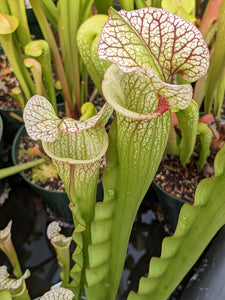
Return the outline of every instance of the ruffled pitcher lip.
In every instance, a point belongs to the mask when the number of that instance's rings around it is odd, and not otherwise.
[[[184,109],[188,106],[192,99],[193,89],[190,84],[176,85],[167,83],[160,80],[156,73],[153,69],[149,68],[142,69],[127,73],[122,72],[116,64],[112,64],[105,73],[102,85],[103,94],[106,100],[117,112],[126,117],[136,120],[147,120],[154,119],[160,116],[167,111],[171,109]],[[124,104],[120,104],[118,100],[120,95],[118,96],[113,93],[120,88],[124,94],[120,96],[127,100],[124,101],[130,101],[129,96],[125,94],[128,87],[123,87],[119,76],[128,77],[135,76],[140,82],[140,84],[145,81],[148,85],[152,87],[151,93],[148,98],[150,99],[153,93],[157,101],[157,105],[156,109],[152,112],[148,113],[140,113],[127,109]]]

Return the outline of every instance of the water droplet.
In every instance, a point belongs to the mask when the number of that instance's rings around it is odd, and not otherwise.
[[[184,216],[180,216],[180,221],[184,224],[186,225],[190,222],[188,222],[188,218]]]
[[[115,190],[113,189],[108,189],[108,191],[107,191],[109,196],[113,197],[115,194]]]

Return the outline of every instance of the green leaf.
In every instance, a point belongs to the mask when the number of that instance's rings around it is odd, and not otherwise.
[[[98,14],[107,14],[109,7],[113,6],[113,0],[101,1],[103,0],[95,0],[95,4],[98,11]]]
[[[195,0],[186,1],[184,0],[162,0],[161,4],[162,8],[178,16],[187,21],[194,23],[196,19],[195,16]]]
[[[198,186],[196,192],[194,205],[184,204],[181,210],[176,230],[173,236],[165,238],[162,245],[162,253],[160,258],[151,258],[149,273],[147,277],[140,280],[138,293],[131,292],[127,300],[147,300],[151,299],[158,300],[166,300],[171,293],[197,260],[205,248],[216,233],[225,223],[225,205],[224,198],[225,188],[224,184],[225,176],[225,146],[218,152],[215,161],[215,176],[211,178],[202,180]]]
[[[120,5],[121,8],[126,10],[129,11],[130,11],[134,9],[134,0],[121,0],[119,1]]]
[[[18,19],[19,25],[17,29],[17,34],[18,38],[21,43],[24,48],[25,46],[25,45],[31,41],[31,37],[29,28],[27,16],[25,7],[25,3],[24,0],[12,1],[14,0],[8,0],[8,2],[10,9],[11,15],[16,17]]]
[[[97,114],[97,110],[93,103],[89,102],[87,102],[82,105],[81,110],[82,115],[79,120],[82,121],[82,120],[86,120]]]
[[[221,115],[222,108],[224,100],[225,88],[225,77],[224,75],[218,83],[214,104],[214,112],[215,116],[216,116],[220,117]],[[225,68],[224,71],[225,73]]]
[[[48,44],[50,48],[53,62],[55,67],[58,78],[60,81],[68,110],[70,116],[74,116],[74,113],[72,101],[68,84],[64,68],[57,44],[51,27],[48,21],[40,1],[30,0],[31,5],[36,17],[44,37]],[[64,0],[63,3],[65,2]]]
[[[31,70],[33,78],[35,83],[36,93],[37,94],[44,96],[46,96],[45,86],[44,86],[42,74],[42,69],[41,65],[36,59],[30,58],[25,58],[24,61],[25,66]],[[23,108],[24,110],[24,105]]]
[[[117,12],[110,8],[110,16],[103,28],[98,51],[99,58],[115,62],[125,72],[130,72],[142,68],[152,68],[163,81],[170,82],[176,72],[189,81],[195,81],[207,72],[209,61],[209,53],[208,48],[199,31],[194,25],[170,13],[158,8],[148,7],[130,12],[123,11]]]
[[[197,132],[199,136],[200,140],[200,154],[198,162],[198,171],[201,171],[203,168],[205,164],[207,158],[210,154],[210,148],[213,136],[212,132],[208,125],[204,123],[200,123],[199,121],[198,125],[198,129]]]
[[[13,272],[15,276],[19,278],[20,277],[22,276],[22,273],[19,261],[11,238],[11,231],[12,221],[9,221],[8,225],[2,230],[0,230],[0,248],[5,254],[8,258],[13,268]]]
[[[70,249],[69,249],[72,238],[73,237],[66,237],[62,234],[60,233],[61,229],[58,222],[51,222],[48,226],[47,231],[47,235],[51,242],[56,252],[59,265],[62,267],[62,271],[60,272],[60,276],[62,280],[62,284],[61,285],[62,287],[66,287],[69,283],[69,279],[70,261]]]
[[[220,10],[218,20],[217,33],[216,38],[215,49],[212,56],[208,74],[206,90],[206,95],[204,105],[204,109],[206,114],[211,112],[212,106],[214,102],[216,107],[219,103],[215,103],[215,101],[216,92],[218,88],[221,83],[221,81],[223,82],[225,66],[224,67],[225,55],[225,42],[224,38],[225,30],[225,1],[223,1],[220,7]],[[222,99],[216,99],[216,101],[220,102],[224,100],[222,95]]]
[[[57,10],[56,6],[54,2],[50,0],[41,0],[42,3],[41,3],[46,16],[53,27],[57,29],[58,24],[57,23]]]
[[[54,84],[54,80],[52,70],[52,66],[50,49],[48,43],[44,40],[34,40],[36,41],[32,41],[26,45],[25,50],[26,55],[30,56],[36,59],[40,62],[41,65],[44,78],[46,87],[48,92],[48,98],[57,113],[57,107],[55,91]]]
[[[91,17],[82,24],[79,29],[77,35],[77,43],[80,55],[84,64],[94,83],[99,92],[101,93],[101,85],[103,78],[104,74],[110,63],[106,61],[100,60],[97,55],[97,49],[100,35],[102,28],[105,23],[107,19],[107,15],[96,15]]]
[[[4,291],[0,291],[0,296],[1,300],[11,300],[12,298],[10,292],[7,290],[2,290]]]
[[[185,108],[191,100],[192,94],[192,88],[188,85],[180,86],[170,85],[161,81],[152,69],[138,70],[134,72],[126,73],[122,72],[116,65],[111,65],[107,70],[104,77],[102,88],[105,99],[116,111],[117,117],[113,125],[110,130],[111,135],[116,130],[115,139],[110,145],[112,148],[107,155],[107,162],[109,161],[109,169],[112,173],[111,177],[106,177],[104,183],[105,194],[111,193],[111,202],[114,197],[114,223],[111,230],[110,218],[108,218],[104,224],[109,226],[107,233],[112,230],[112,255],[109,274],[109,284],[108,291],[106,291],[107,299],[114,299],[118,286],[123,267],[127,246],[132,225],[139,206],[154,176],[159,164],[165,148],[170,128],[170,112],[170,108],[175,108],[180,107]],[[112,165],[111,161],[117,161],[118,165]],[[106,239],[105,248],[110,241]],[[116,151],[118,159],[114,156]],[[117,249],[121,249],[119,255]],[[90,282],[94,282],[92,277]],[[114,158],[110,158],[111,154]],[[107,263],[103,265],[107,267]],[[107,273],[107,269],[103,271]]]
[[[108,120],[112,112],[112,108],[106,103],[99,113],[86,121],[79,121],[69,118],[59,119],[56,115],[50,103],[44,97],[38,96],[34,96],[28,102],[24,111],[24,121],[28,134],[34,139],[38,139],[42,140],[44,149],[46,153],[52,160],[54,165],[63,181],[67,193],[71,201],[70,206],[74,219],[75,229],[73,234],[73,238],[77,245],[74,253],[73,258],[76,263],[71,272],[71,276],[73,280],[70,285],[78,299],[81,296],[85,279],[84,269],[88,266],[88,244],[90,244],[91,233],[90,231],[91,223],[94,217],[94,211],[101,158],[106,152],[108,145],[108,138],[104,126]]]
[[[181,131],[181,136],[182,136],[179,147],[180,147],[180,157],[181,163],[184,167],[188,161],[193,153],[195,145],[197,133],[198,124],[199,116],[199,110],[197,105],[195,101],[193,99],[192,101],[188,107],[184,110],[182,110],[176,113],[179,123],[179,127]]]
[[[16,32],[15,32],[18,27],[18,21],[15,17],[1,13],[0,14],[0,43],[4,51],[7,55],[7,57],[16,77],[19,82],[24,93],[26,98],[29,98],[35,92],[35,88],[31,77],[28,71],[25,67],[23,63],[23,54],[20,50],[20,44],[16,37]]]
[[[112,249],[112,239],[113,221],[117,195],[116,191],[116,187],[118,175],[117,155],[116,122],[115,118],[110,127],[109,139],[110,146],[107,151],[107,168],[104,169],[103,176],[104,198],[103,202],[97,202],[95,210],[95,217],[91,225],[91,243],[88,248],[89,258],[89,267],[86,271],[86,276],[87,284],[85,287],[85,292],[87,299],[94,300],[103,300],[108,299],[108,293],[110,288],[109,277]],[[101,254],[104,248],[104,255]]]

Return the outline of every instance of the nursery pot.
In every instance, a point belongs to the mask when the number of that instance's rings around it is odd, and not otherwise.
[[[53,214],[64,221],[72,224],[73,223],[72,214],[68,206],[69,202],[66,192],[50,190],[48,190],[30,181],[24,174],[25,173],[20,173],[20,174],[25,181],[29,184],[37,196],[41,197],[46,207],[48,207]],[[26,135],[27,134],[24,125],[20,127],[20,128],[16,134],[12,145],[12,160],[15,165],[17,164],[17,160],[19,148],[20,141],[21,137]]]
[[[196,300],[194,299],[203,300],[212,300],[210,299],[218,300],[225,299],[225,280],[223,275],[225,271],[225,262],[224,258],[225,248],[225,227],[223,226],[222,228],[216,235],[210,244],[199,265],[196,269],[187,286],[181,296],[180,300]]]
[[[36,195],[42,198],[43,202],[48,209],[52,212],[55,217],[60,219],[65,222],[73,224],[72,214],[68,206],[69,202],[70,202],[68,197],[65,191],[48,190],[30,181],[24,174],[25,173],[20,173],[22,177],[31,187],[34,191]],[[12,160],[14,164],[17,164],[17,158],[19,149],[20,137],[27,135],[24,124],[18,131],[14,139],[12,147]],[[102,201],[103,195],[103,189],[100,181],[97,187],[96,201]]]
[[[3,153],[3,142],[2,138],[3,134],[3,123],[1,115],[0,116],[0,153]],[[1,196],[4,191],[5,186],[3,181],[1,179],[0,182],[0,198]]]
[[[157,197],[158,202],[159,201],[164,217],[165,223],[169,226],[172,231],[175,231],[180,211],[182,205],[186,203],[193,204],[193,203],[189,201],[183,200],[174,196],[167,192],[158,184],[157,184],[155,180],[153,180],[152,185]]]
[[[1,117],[4,124],[4,127],[8,129],[3,133],[4,139],[7,142],[11,143],[13,140],[16,133],[23,123],[12,116],[11,117],[11,113],[13,113],[21,117],[22,117],[22,110],[20,109],[1,109],[0,112]]]
[[[0,116],[0,143],[2,141],[3,129],[3,123],[1,115]]]

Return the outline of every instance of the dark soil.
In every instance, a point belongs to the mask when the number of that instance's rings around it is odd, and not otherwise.
[[[52,190],[65,191],[64,186],[61,179],[59,177],[58,179],[54,178],[50,178],[46,180],[40,180],[36,182],[35,183],[32,179],[32,169],[27,169],[29,170],[24,171],[24,174],[31,182],[36,184],[44,188]],[[23,150],[27,150],[30,148],[32,148],[37,145],[35,141],[32,140],[29,136],[25,135],[21,137],[19,147],[19,152]],[[38,155],[32,156],[27,153],[26,154],[22,156],[18,155],[18,163],[22,163],[31,161],[35,159],[39,159],[41,156]]]
[[[194,202],[194,197],[197,186],[201,180],[208,177],[213,176],[214,172],[213,165],[214,156],[213,154],[209,157],[208,162],[205,166],[201,173],[197,171],[196,162],[194,158],[192,160],[185,168],[181,165],[179,157],[165,154],[162,160],[156,175],[155,178],[156,183],[160,185],[163,189],[172,195],[183,200],[188,201]]]
[[[157,183],[166,191],[172,195],[183,200],[193,202],[196,188],[199,183],[202,179],[210,177],[214,175],[214,160],[216,154],[225,142],[225,120],[222,118],[216,117],[212,123],[208,125],[212,132],[213,136],[210,152],[211,152],[207,159],[207,161],[202,171],[200,172],[197,171],[197,165],[199,156],[200,148],[199,139],[196,140],[195,150],[189,162],[185,167],[181,165],[179,157],[165,154],[163,157],[155,178],[156,183]]]
[[[13,72],[12,71],[6,58],[6,56],[2,55],[0,57],[0,109],[20,109],[20,103],[11,97],[10,94],[11,90],[15,87],[20,85],[19,84]]]

